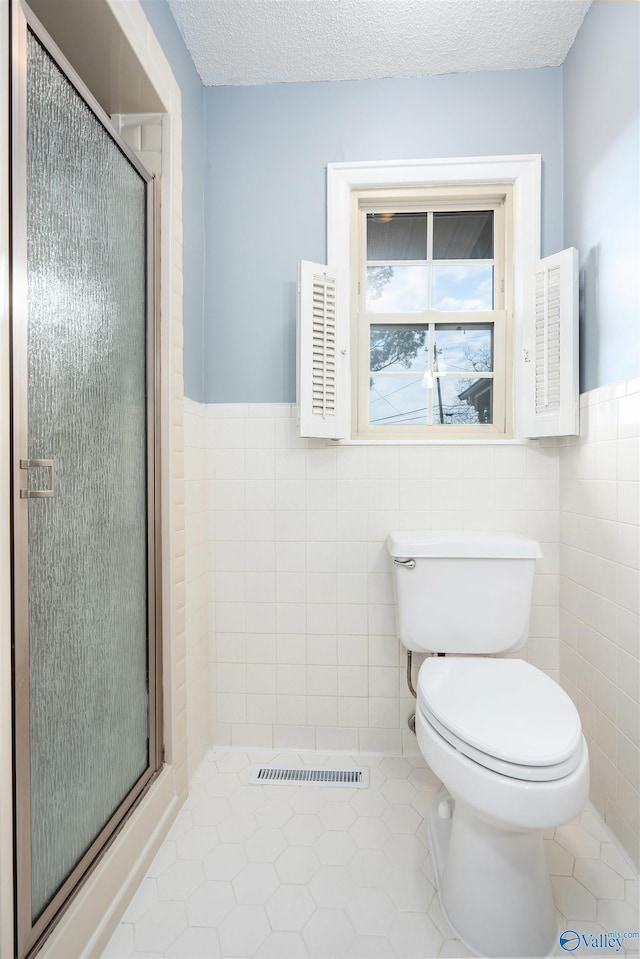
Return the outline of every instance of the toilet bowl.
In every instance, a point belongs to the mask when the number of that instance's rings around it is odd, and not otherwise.
[[[587,799],[589,783],[588,753],[577,711],[569,696],[545,674],[523,660],[485,655],[518,650],[526,642],[535,558],[541,554],[537,542],[513,534],[447,533],[391,533],[387,544],[394,563],[399,637],[409,649],[447,654],[426,658],[418,675],[415,729],[421,753],[444,785],[429,814],[429,834],[439,895],[444,914],[461,941],[478,956],[550,956],[558,942],[558,928],[546,864],[541,830],[557,826],[575,817]],[[464,596],[473,596],[473,604],[464,603]]]
[[[438,796],[430,815],[429,832],[440,899],[444,914],[461,940],[476,954],[487,956],[546,956],[552,954],[558,940],[556,917],[546,865],[541,830],[570,820],[581,810],[588,795],[589,775],[587,748],[571,701],[554,682],[530,665],[519,660],[456,660],[428,658],[420,671],[416,717],[416,733],[421,752],[446,789],[448,797]],[[487,683],[493,695],[485,700],[481,733],[466,725],[473,709],[473,697],[467,698],[459,716],[456,710],[455,692],[449,706],[450,726],[445,726],[434,715],[425,691],[445,668],[448,679],[439,685],[438,694],[443,697],[455,690],[457,664],[463,667],[460,685],[464,688],[473,672],[479,672],[486,681],[495,666],[499,675]],[[538,720],[547,703],[549,720],[557,721],[558,739],[539,737],[535,754],[530,739],[520,751],[506,748],[518,741],[514,731]],[[548,682],[551,695],[535,706],[533,693]],[[512,723],[508,728],[499,726],[507,703]],[[509,700],[520,692],[524,698],[516,709]],[[476,701],[484,699],[483,686],[476,686]],[[551,732],[551,721],[544,725],[544,735]],[[501,702],[500,690],[508,692]],[[496,734],[492,743],[487,732]],[[480,739],[485,750],[477,748]]]
[[[432,657],[424,661],[418,677],[416,729],[419,747],[432,769],[447,786],[452,795],[477,808],[478,813],[510,830],[549,829],[574,817],[585,803],[588,786],[588,755],[576,707],[561,687],[539,670],[522,660],[473,657]]]

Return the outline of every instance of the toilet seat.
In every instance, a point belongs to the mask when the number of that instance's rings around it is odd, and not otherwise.
[[[539,670],[522,660],[473,657],[432,657],[423,662],[418,679],[418,707],[424,718],[438,734],[457,750],[486,768],[511,778],[534,782],[550,782],[567,776],[579,766],[584,750],[580,719],[573,703],[560,686]]]
[[[420,711],[427,722],[451,745],[464,755],[488,769],[508,777],[531,782],[548,782],[558,780],[572,773],[580,764],[583,752],[583,744],[581,740],[574,754],[562,763],[555,764],[548,766],[530,766],[507,762],[480,751],[457,737],[443,726],[424,705],[420,704]]]

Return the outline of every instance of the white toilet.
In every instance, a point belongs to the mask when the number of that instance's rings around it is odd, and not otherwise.
[[[438,654],[425,659],[418,676],[415,728],[421,752],[448,792],[439,795],[430,813],[429,832],[440,901],[446,917],[462,942],[478,956],[548,956],[559,942],[556,917],[544,855],[541,830],[559,825],[577,816],[587,798],[589,782],[588,754],[577,710],[562,688],[538,669],[519,659],[499,659],[490,655],[518,651],[527,640],[535,560],[542,555],[538,543],[516,533],[454,532],[399,532],[388,535],[387,546],[394,565],[399,638],[409,651]]]

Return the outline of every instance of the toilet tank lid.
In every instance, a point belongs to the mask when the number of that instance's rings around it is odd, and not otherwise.
[[[413,558],[507,558],[534,559],[543,556],[539,543],[532,539],[516,533],[488,531],[455,531],[407,531],[391,532],[387,538],[387,550],[392,557]]]

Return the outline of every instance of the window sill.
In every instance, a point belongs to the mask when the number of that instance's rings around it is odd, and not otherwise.
[[[406,447],[415,446],[420,447],[443,446],[527,446],[532,444],[539,445],[540,440],[535,438],[531,439],[523,438],[496,438],[488,439],[452,438],[442,439],[409,439],[405,440],[395,439],[378,440],[374,439],[346,439],[321,441],[328,446],[401,446]]]

